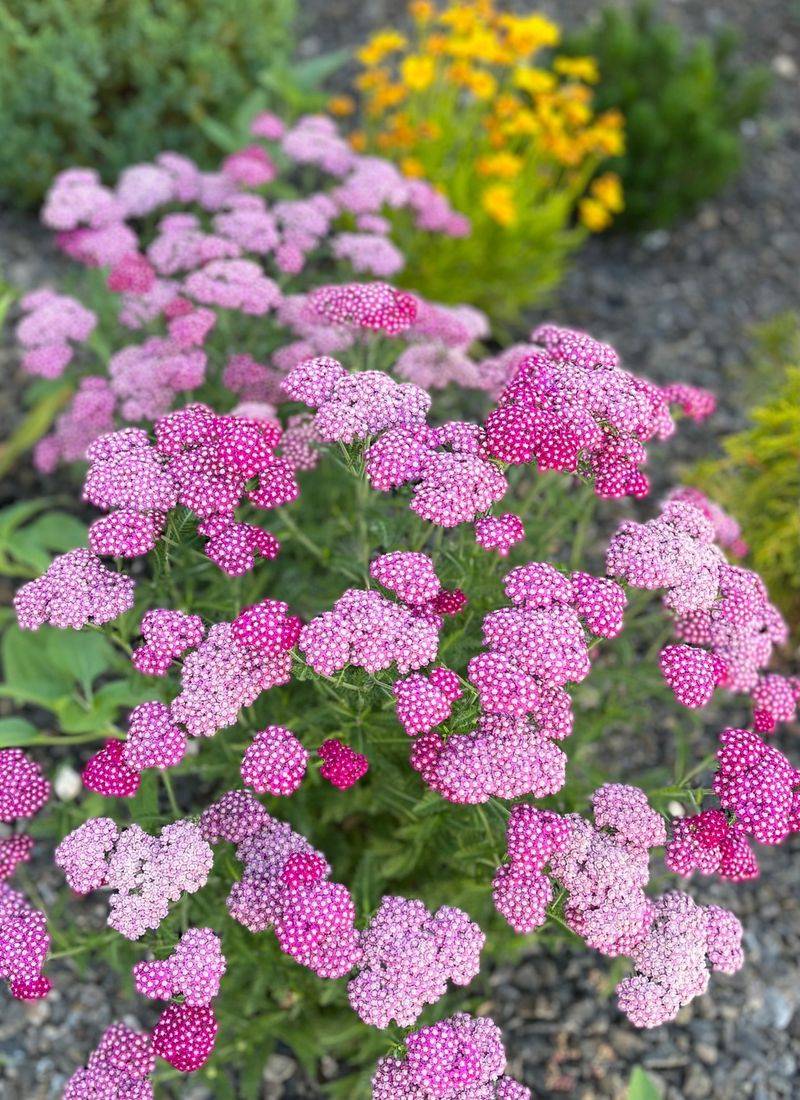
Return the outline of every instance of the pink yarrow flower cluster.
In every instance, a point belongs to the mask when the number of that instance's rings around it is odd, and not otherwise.
[[[210,1002],[217,995],[226,964],[218,937],[209,928],[190,928],[184,933],[175,949],[167,959],[141,962],[134,967],[133,976],[137,992],[152,999],[169,1000],[177,995],[183,998],[182,1003],[169,1005],[163,1012],[152,1033],[153,1051],[181,1072],[194,1072],[206,1063],[213,1049],[218,1025]]]
[[[254,797],[243,791],[231,791],[204,812],[200,821],[203,834],[212,844],[224,839],[236,845],[236,854],[244,869],[241,879],[233,884],[227,902],[232,917],[251,931],[258,932],[273,928],[281,950],[322,977],[337,978],[349,972],[360,956],[360,937],[355,928],[355,907],[348,891],[343,885],[329,881],[330,867],[325,858],[287,824],[273,819]]]
[[[755,854],[751,851],[744,828],[740,823],[730,820],[722,810],[712,808],[695,815],[675,820],[672,826],[672,835],[665,849],[665,864],[668,869],[687,878],[695,871],[708,875],[716,874],[721,878],[736,882],[754,879],[760,874]]]
[[[467,985],[478,974],[485,937],[477,925],[460,909],[444,905],[432,915],[421,901],[392,896],[384,897],[362,938],[362,955],[358,965],[358,974],[349,982],[348,993],[351,1006],[365,1023],[385,1029],[393,1019],[399,1026],[411,1026],[427,1004],[433,1004],[446,994],[448,980],[457,985]]]
[[[303,627],[298,646],[312,670],[329,677],[349,664],[374,674],[396,663],[399,672],[404,673],[423,667],[435,660],[444,614],[453,613],[447,606],[450,593],[443,589],[429,557],[419,553],[398,551],[375,558],[370,567],[371,576],[400,599],[401,603],[390,600],[375,590],[348,589],[330,609]]]
[[[283,389],[292,398],[303,402],[316,410],[313,420],[315,437],[326,442],[352,443],[356,440],[364,439],[396,426],[414,428],[423,424],[430,405],[430,396],[414,385],[399,383],[383,372],[370,370],[350,375],[336,359],[323,357],[301,362],[289,374],[283,384]]]
[[[495,463],[486,458],[484,432],[477,425],[466,422],[449,422],[435,429],[422,425],[415,428],[397,427],[389,429],[372,444],[365,454],[365,470],[372,487],[384,493],[408,484],[412,489],[410,508],[423,519],[447,528],[471,521],[503,498],[509,486],[505,476]]]
[[[144,643],[133,651],[131,662],[138,671],[146,675],[165,676],[173,662],[189,649],[199,645],[206,632],[200,616],[177,610],[158,608],[147,611],[141,620],[140,631]]]
[[[31,906],[22,893],[13,889],[4,882],[0,882],[0,979],[7,981],[11,995],[18,1000],[36,1000],[45,996],[51,988],[51,982],[42,972],[50,946],[50,942],[45,915]]]
[[[155,1067],[155,1054],[150,1036],[143,1032],[136,1031],[121,1023],[115,1023],[106,1029],[98,1046],[91,1055],[86,1066],[76,1070],[67,1083],[63,1093],[63,1100],[88,1100],[99,1097],[123,1097],[127,1100],[152,1100],[154,1094],[149,1078]]]
[[[111,889],[108,924],[128,939],[137,940],[147,931],[155,929],[168,914],[170,905],[186,893],[194,893],[206,883],[213,861],[213,852],[197,825],[187,820],[180,820],[163,827],[158,837],[152,836],[134,824],[120,831],[111,819],[103,817],[89,820],[66,836],[56,849],[55,862],[63,870],[69,886],[80,895],[106,886]]]
[[[289,465],[273,453],[282,435],[278,423],[234,416],[219,416],[204,405],[193,405],[155,421],[155,445],[142,429],[125,429],[97,439],[87,452],[90,463],[84,486],[84,499],[111,513],[90,528],[90,541],[100,533],[102,552],[131,558],[154,547],[162,532],[167,514],[179,504],[199,517],[198,532],[208,539],[204,552],[225,572],[236,577],[253,568],[257,556],[275,558],[280,546],[274,536],[254,523],[236,521],[235,510],[245,499],[257,508],[270,509],[295,499],[300,491]]]
[[[412,1033],[405,1039],[405,1058],[389,1055],[379,1060],[372,1082],[372,1100],[468,1100],[479,1097],[489,1100],[531,1100],[530,1090],[505,1074],[506,1056],[499,1027],[488,1017],[479,1018],[461,1013]]]
[[[57,557],[42,576],[23,585],[14,596],[14,605],[19,625],[23,630],[37,630],[45,624],[78,630],[88,624],[100,625],[114,620],[133,606],[135,581],[131,578],[108,568],[88,549],[79,548]]]
[[[691,897],[679,891],[670,891],[654,901],[649,932],[630,952],[636,972],[617,985],[619,1007],[636,1027],[652,1028],[674,1019],[681,1007],[707,990],[711,970],[731,975],[741,968],[743,961],[741,924],[731,912],[715,905],[704,907],[696,904]]]
[[[300,620],[289,615],[287,605],[280,601],[266,600],[242,611],[233,622],[220,622],[211,627],[204,641],[184,659],[181,674],[181,691],[170,706],[170,717],[194,737],[211,737],[219,730],[234,724],[241,708],[251,705],[265,690],[290,682],[291,674],[291,651],[298,639]]]
[[[651,590],[665,589],[663,604],[674,616],[679,643],[665,647],[660,658],[662,673],[679,701],[690,707],[706,706],[719,684],[736,693],[755,694],[754,703],[766,730],[784,715],[793,716],[798,692],[793,681],[776,675],[766,679],[761,673],[771,659],[774,646],[786,642],[788,631],[782,616],[769,600],[765,586],[756,573],[727,563],[715,540],[715,525],[706,512],[685,500],[667,500],[658,516],[643,524],[625,520],[612,539],[607,552],[607,572],[635,587]]]
[[[508,862],[499,869],[494,881],[494,903],[516,931],[528,933],[546,921],[548,905],[552,902],[554,881],[569,893],[563,913],[565,922],[593,948],[609,956],[624,954],[648,931],[651,905],[643,889],[649,881],[649,848],[665,843],[665,829],[662,819],[650,807],[642,790],[619,784],[606,784],[593,794],[594,824],[574,814],[563,817],[525,804],[513,808],[507,831]]]
[[[20,306],[24,315],[16,327],[15,336],[24,351],[22,366],[27,373],[50,379],[60,376],[74,357],[74,346],[86,343],[97,325],[97,316],[72,297],[56,293],[49,289],[42,289],[27,294],[21,299]]]
[[[666,440],[675,428],[668,406],[673,394],[621,368],[615,350],[583,333],[549,324],[540,326],[531,337],[541,347],[523,361],[499,397],[498,404],[486,421],[488,453],[511,464],[537,463],[538,468],[581,474],[592,479],[598,497],[645,496],[649,490],[649,481],[640,468],[647,458],[645,444],[653,439]]]
[[[542,798],[557,792],[564,784],[566,757],[556,743],[569,735],[572,728],[571,700],[564,686],[569,682],[580,682],[589,673],[589,633],[610,638],[621,631],[625,604],[624,592],[615,582],[582,573],[565,576],[546,563],[531,563],[508,572],[504,588],[513,605],[490,613],[483,621],[485,651],[470,660],[467,676],[477,692],[481,715],[473,731],[452,733],[444,740],[437,732],[424,733],[412,750],[412,763],[428,786],[454,802],[482,802],[491,797],[511,798],[530,793]]]
[[[630,955],[635,973],[617,986],[620,1007],[636,1027],[652,1027],[673,1019],[682,1006],[707,989],[709,968],[731,974],[742,965],[741,926],[732,913],[714,906],[703,908],[686,895],[673,891],[653,901],[644,892],[649,879],[648,850],[665,842],[665,825],[640,789],[619,784],[606,784],[593,794],[594,825],[574,813],[563,817],[525,804],[513,808],[507,834],[509,862],[499,869],[494,881],[494,903],[516,931],[529,932],[546,920],[555,882],[567,892],[562,919],[593,948],[609,956]]]

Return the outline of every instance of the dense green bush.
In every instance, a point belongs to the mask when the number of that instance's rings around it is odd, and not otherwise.
[[[797,565],[800,558],[800,324],[797,317],[788,313],[757,329],[757,353],[754,367],[760,398],[751,415],[750,427],[723,440],[723,457],[699,464],[691,473],[691,480],[732,511],[742,526],[742,534],[749,547],[752,565],[766,581],[775,600],[789,620],[796,634],[800,631],[800,576]]]
[[[640,0],[630,13],[615,7],[605,7],[594,24],[572,35],[563,48],[565,53],[595,56],[601,75],[595,101],[598,110],[618,108],[626,117],[626,152],[609,164],[623,177],[626,209],[615,224],[636,228],[666,226],[690,212],[702,201],[717,193],[741,166],[742,150],[739,129],[742,121],[758,112],[768,85],[768,75],[764,69],[744,67],[737,53],[738,38],[733,30],[723,29],[712,38],[700,38],[688,44],[678,28],[657,18],[651,0]]]
[[[109,0],[4,0],[0,7],[0,131],[4,135],[0,156],[0,200],[24,206],[39,200],[55,173],[66,165],[92,165],[111,173],[168,147],[199,158],[209,152],[202,124],[207,115],[232,116],[253,91],[263,68],[287,62],[295,0]]]

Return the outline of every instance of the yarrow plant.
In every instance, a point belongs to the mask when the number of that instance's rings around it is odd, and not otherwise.
[[[101,268],[105,297],[145,329],[143,345],[110,346],[109,377],[93,377],[37,452],[38,465],[83,457],[83,506],[94,513],[83,545],[66,550],[18,590],[4,649],[9,694],[53,714],[53,734],[22,723],[5,730],[0,769],[0,890],[0,972],[14,997],[36,999],[64,977],[61,959],[90,952],[128,968],[142,1004],[142,1030],[114,1024],[70,1079],[64,1095],[170,1095],[180,1073],[224,1074],[237,1096],[257,1095],[271,1043],[289,1043],[312,1071],[323,1052],[348,1064],[335,1087],[342,1097],[523,1100],[530,1095],[485,1009],[480,973],[514,936],[575,937],[619,962],[618,1006],[634,1027],[659,1026],[743,962],[736,915],[661,882],[666,874],[746,880],[758,875],[756,845],[777,845],[800,828],[800,773],[776,743],[800,696],[797,679],[769,667],[786,631],[757,574],[725,557],[742,549],[734,520],[696,492],[681,490],[650,506],[647,454],[685,419],[703,422],[714,398],[680,382],[664,388],[623,367],[613,349],[587,334],[544,324],[523,344],[488,355],[486,319],[470,307],[444,307],[384,280],[357,282],[324,250],[333,219],[358,214],[387,243],[379,208],[417,201],[394,170],[357,156],[326,119],[304,119],[288,130],[274,116],[259,116],[253,132],[267,141],[234,155],[211,177],[169,155],[128,170],[113,191],[84,171],[62,174],[48,197],[45,215],[72,254]],[[620,706],[636,688],[682,731],[675,752],[647,769],[646,788],[611,750]],[[687,711],[711,704],[717,686],[731,712],[747,697],[753,721],[727,726],[699,764],[688,759]],[[334,175],[333,191],[267,204],[278,162]],[[51,845],[64,892],[48,923],[25,865]],[[626,510],[603,555],[589,551],[593,508]],[[54,742],[76,772],[81,793],[69,798],[55,770],[39,748]],[[285,256],[300,250],[307,284],[293,290]],[[73,328],[48,331],[44,347],[75,343]],[[85,920],[74,921],[89,894],[102,901]],[[36,813],[35,846],[25,824]]]

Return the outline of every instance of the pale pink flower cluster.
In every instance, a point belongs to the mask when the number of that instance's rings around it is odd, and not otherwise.
[[[313,671],[328,677],[350,664],[373,674],[395,664],[402,675],[435,661],[443,615],[453,613],[445,606],[449,594],[442,588],[430,558],[423,554],[397,551],[375,558],[370,567],[370,575],[399,597],[400,603],[389,600],[374,589],[349,589],[337,600],[332,609],[315,618],[301,630],[299,647]]]
[[[80,548],[56,557],[42,576],[23,585],[14,596],[14,605],[19,625],[23,630],[37,630],[45,624],[78,630],[88,624],[100,625],[114,620],[133,606],[135,581],[131,578],[108,568],[88,549]]]
[[[74,345],[85,344],[96,327],[98,317],[74,298],[45,288],[26,294],[19,303],[24,315],[16,327],[15,337],[24,350],[22,365],[27,373],[51,379],[60,376],[74,356]]]
[[[449,422],[436,429],[423,425],[413,428],[398,426],[387,431],[374,442],[365,453],[365,470],[372,487],[385,493],[407,484],[412,487],[411,509],[423,519],[447,528],[471,521],[502,499],[508,488],[506,478],[497,465],[485,457],[483,431],[475,424],[464,422]]]
[[[412,1033],[405,1039],[405,1058],[388,1055],[379,1060],[372,1081],[372,1100],[479,1100],[531,1100],[530,1090],[505,1074],[506,1056],[499,1027],[489,1018],[461,1013]]]
[[[295,735],[287,728],[273,725],[257,732],[244,754],[240,770],[243,784],[259,793],[268,793],[274,796],[289,796],[297,790],[305,777],[309,754]]]
[[[633,961],[634,973],[617,986],[620,1007],[636,1027],[653,1027],[674,1018],[680,1008],[708,988],[709,968],[731,974],[742,965],[741,926],[732,913],[715,906],[700,907],[687,895],[674,891],[652,901],[644,892],[649,880],[648,850],[666,842],[664,820],[649,805],[644,792],[634,787],[607,783],[593,794],[594,824],[572,813],[563,817],[525,804],[513,808],[508,828],[508,863],[499,868],[494,881],[494,903],[516,931],[529,932],[546,921],[556,882],[566,893],[562,920],[593,948],[608,956],[628,955]]]
[[[494,904],[517,932],[531,932],[547,919],[547,908],[553,900],[553,880],[569,893],[563,912],[565,922],[593,948],[609,956],[624,954],[647,932],[651,916],[650,903],[644,891],[649,879],[649,848],[665,843],[665,828],[662,819],[650,807],[641,789],[618,784],[606,784],[593,794],[594,824],[575,814],[564,817],[523,804],[513,808],[507,831],[508,862],[499,869],[494,881]]]
[[[138,993],[151,999],[170,1000],[174,997],[181,996],[185,1004],[193,1006],[208,1006],[219,991],[221,981],[226,969],[226,962],[218,936],[210,928],[189,928],[183,935],[172,953],[166,959],[138,962],[133,969],[134,984]]]
[[[273,927],[281,950],[322,977],[340,977],[349,972],[360,956],[360,937],[355,928],[355,908],[349,892],[343,885],[329,881],[330,867],[325,858],[287,824],[272,818],[254,797],[242,791],[231,791],[204,812],[200,821],[203,834],[212,844],[224,839],[236,845],[236,854],[244,869],[241,879],[233,884],[227,902],[232,917],[251,931],[258,932]]]
[[[626,595],[616,582],[582,573],[563,575],[546,563],[530,563],[508,572],[504,588],[513,605],[487,614],[483,624],[485,651],[470,660],[467,675],[476,690],[482,714],[471,733],[453,733],[444,741],[437,732],[425,732],[412,750],[412,763],[428,786],[454,802],[482,802],[491,797],[512,798],[527,794],[543,797],[556,793],[564,784],[566,757],[555,742],[568,736],[572,729],[571,701],[564,685],[582,681],[589,672],[589,633],[611,638],[621,631]]]
[[[113,430],[115,398],[107,381],[102,377],[88,376],[81,379],[75,393],[67,407],[56,419],[54,430],[39,441],[34,450],[34,465],[41,473],[50,474],[62,462],[73,462],[84,458],[89,444],[100,435]]]
[[[303,402],[316,410],[312,426],[317,438],[329,442],[353,443],[356,439],[364,439],[393,427],[413,428],[423,424],[430,405],[430,395],[410,383],[400,384],[383,372],[371,371],[349,374],[337,360],[325,357],[302,362],[291,371],[283,383],[284,390],[292,398]]]
[[[444,905],[432,915],[422,901],[386,895],[361,938],[362,954],[358,964],[358,974],[348,984],[348,996],[352,1007],[364,1022],[383,1029],[393,1021],[406,1028],[414,1023],[427,1004],[433,1004],[446,994],[448,980],[457,985],[467,985],[478,974],[485,937],[478,926],[460,909]]]
[[[46,995],[52,985],[43,970],[50,944],[45,915],[31,906],[23,894],[6,885],[18,866],[30,858],[34,840],[23,832],[0,837],[0,979],[7,980],[12,997],[23,1000],[36,1000]],[[8,824],[33,817],[47,801],[51,788],[37,763],[19,748],[0,749],[0,822]]]
[[[598,497],[646,496],[650,482],[640,468],[647,458],[645,443],[668,438],[676,429],[668,408],[671,393],[621,368],[615,350],[583,333],[549,324],[541,326],[531,335],[540,348],[523,360],[501,394],[496,408],[486,420],[488,453],[514,465],[535,462],[540,469],[552,469],[591,477]]]
[[[151,1039],[148,1034],[134,1030],[121,1023],[115,1023],[106,1029],[97,1048],[93,1051],[86,1066],[77,1069],[66,1084],[63,1094],[63,1100],[95,1100],[100,1097],[119,1098],[126,1100],[152,1100],[154,1094],[149,1078],[155,1066],[155,1056]]]
[[[108,925],[130,940],[137,940],[148,930],[156,929],[168,914],[170,905],[186,893],[194,893],[205,885],[213,863],[213,852],[197,825],[187,820],[179,820],[162,828],[158,837],[148,834],[135,823],[120,831],[110,818],[91,819],[68,834],[56,849],[55,862],[62,869],[71,888],[81,894],[104,887],[111,889]]]
[[[722,683],[731,691],[753,695],[761,727],[768,731],[776,721],[793,716],[798,692],[793,681],[776,675],[766,678],[761,673],[771,659],[774,646],[785,643],[789,631],[779,611],[770,602],[766,588],[756,573],[728,563],[714,540],[719,521],[710,507],[700,507],[683,499],[671,499],[663,504],[659,515],[643,524],[623,521],[611,541],[606,556],[608,573],[638,588],[650,590],[665,589],[663,604],[674,616],[679,644],[667,646],[660,655],[662,672],[679,701],[690,707],[702,707],[710,700],[715,688]]]
[[[157,608],[145,612],[140,625],[140,631],[145,643],[134,650],[131,659],[136,670],[146,675],[165,676],[173,662],[187,650],[200,644],[205,632],[200,616],[177,610]]]
[[[674,1019],[681,1007],[707,990],[711,970],[731,974],[740,969],[744,961],[741,947],[742,927],[732,912],[714,905],[704,907],[696,904],[691,897],[678,891],[670,891],[654,901],[649,931],[630,952],[636,972],[617,985],[618,1005],[635,1026],[645,1028],[655,1027]]]
[[[694,487],[681,486],[671,490],[666,499],[670,501],[682,501],[693,505],[701,511],[711,523],[714,529],[715,540],[720,547],[737,557],[742,557],[747,553],[748,547],[742,537],[740,524],[718,504]]]

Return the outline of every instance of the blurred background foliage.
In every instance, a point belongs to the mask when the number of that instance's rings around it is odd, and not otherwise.
[[[748,564],[761,574],[769,588],[770,594],[788,618],[796,638],[800,637],[800,434],[800,318],[790,312],[755,328],[755,352],[746,374],[748,391],[743,397],[752,407],[749,427],[722,440],[723,456],[697,464],[687,478],[733,513],[742,526],[742,534],[749,546]]]
[[[2,0],[0,14],[0,200],[15,205],[36,206],[56,172],[74,164],[98,167],[104,176],[115,175],[125,167],[169,148],[204,161],[215,151],[201,125],[209,117],[230,119],[259,86],[262,71],[288,69],[293,48],[294,0],[103,0]]]
[[[741,166],[743,153],[740,129],[743,121],[758,114],[770,82],[767,69],[743,65],[738,51],[739,37],[731,28],[722,28],[714,37],[687,39],[675,25],[659,18],[653,0],[639,0],[630,12],[614,6],[603,8],[597,20],[566,38],[563,53],[594,56],[601,74],[595,93],[597,110],[619,110],[625,118],[626,150],[607,164],[622,177],[626,206],[614,223],[629,230],[663,227],[691,214],[701,202],[717,194]]]

